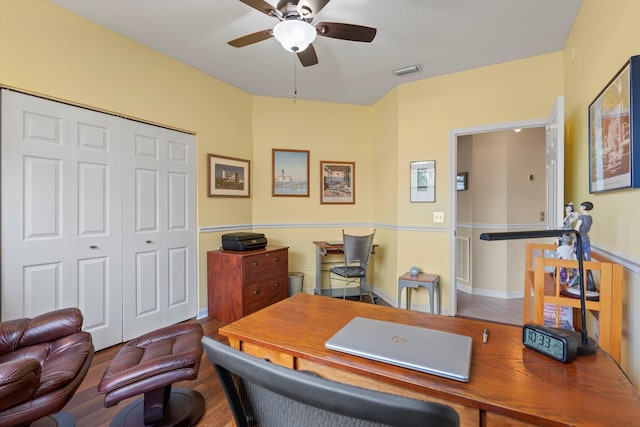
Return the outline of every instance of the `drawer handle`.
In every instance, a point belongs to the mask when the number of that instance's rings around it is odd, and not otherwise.
[[[264,356],[262,359],[263,361],[270,362],[270,358],[268,356]]]
[[[256,268],[259,264],[259,262],[255,261],[253,263],[254,268],[255,266]]]
[[[257,289],[253,291],[253,294],[256,295],[260,293],[260,291],[261,290]]]
[[[92,245],[88,248],[93,249],[98,249],[98,246],[96,245]]]
[[[275,282],[274,285],[274,287],[278,287],[280,285],[279,282]]]

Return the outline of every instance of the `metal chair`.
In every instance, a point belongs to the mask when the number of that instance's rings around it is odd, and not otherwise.
[[[367,277],[368,263],[370,258],[375,230],[370,235],[358,236],[345,234],[343,229],[344,260],[344,264],[330,268],[330,273],[329,282],[331,290],[331,294],[333,297],[333,280],[344,282],[343,295],[345,300],[347,287],[351,284],[356,282],[360,285],[359,293],[361,301],[362,299],[362,287],[368,291],[372,303],[375,303]]]
[[[256,426],[267,427],[305,426],[309,427],[358,425],[362,427],[388,425],[403,427],[424,426],[459,426],[459,414],[450,406],[434,402],[428,402],[340,383],[323,378],[311,372],[292,370],[249,355],[234,349],[205,335],[202,339],[203,347],[219,379],[238,427]]]

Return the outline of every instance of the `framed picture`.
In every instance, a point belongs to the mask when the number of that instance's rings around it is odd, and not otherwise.
[[[272,196],[309,197],[309,150],[292,150],[272,149]]]
[[[208,197],[250,197],[250,161],[248,160],[222,156],[212,154],[208,154]]]
[[[435,160],[430,160],[428,161],[416,161],[410,163],[410,202],[435,202]]]
[[[467,183],[468,173],[466,172],[462,172],[457,174],[456,181],[456,190],[459,191],[466,191],[467,189]]]
[[[590,179],[589,192],[594,193],[631,187],[636,188],[640,187],[640,136],[636,133],[640,132],[640,56],[633,56],[598,95],[589,106],[589,173]]]
[[[321,184],[320,201],[321,204],[355,204],[355,162],[324,161],[320,161]]]

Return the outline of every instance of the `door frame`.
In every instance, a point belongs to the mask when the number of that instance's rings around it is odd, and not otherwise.
[[[450,300],[450,311],[449,315],[455,316],[457,312],[457,296],[456,292],[457,288],[456,277],[456,249],[457,207],[457,194],[456,189],[457,167],[457,149],[458,137],[461,136],[518,129],[545,127],[548,123],[549,117],[536,119],[478,126],[474,127],[454,129],[450,130],[450,138],[449,149],[450,157],[449,200],[450,204],[449,209],[450,214],[449,229],[449,254]]]

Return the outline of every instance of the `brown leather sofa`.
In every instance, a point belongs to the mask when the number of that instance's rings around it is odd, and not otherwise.
[[[82,331],[83,317],[81,311],[76,308],[65,308],[40,315],[31,319],[25,318],[0,322],[0,426],[7,427],[27,424],[49,415],[58,413],[72,397],[87,373],[94,353],[94,348],[90,334]],[[67,415],[59,418],[67,422],[71,416]]]

